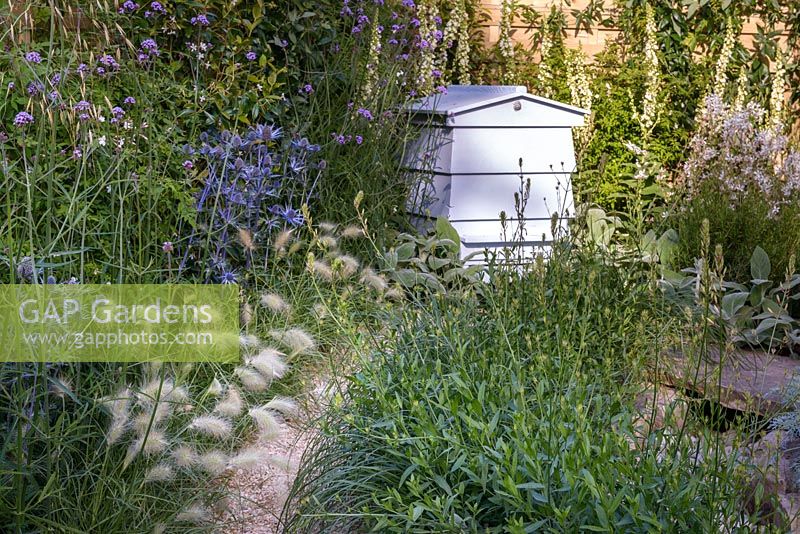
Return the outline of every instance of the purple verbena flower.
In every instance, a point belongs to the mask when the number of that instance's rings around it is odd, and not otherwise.
[[[172,242],[170,241],[166,241],[162,243],[162,251],[165,253],[170,254],[174,251],[174,247]]]
[[[249,61],[254,61],[257,59],[257,55],[254,51],[250,50],[245,54],[245,58]]]
[[[39,82],[34,82],[29,83],[26,90],[29,95],[32,96],[38,95],[40,93],[44,90],[44,86]]]
[[[22,127],[29,124],[33,124],[34,120],[33,116],[27,112],[23,111],[17,114],[14,120],[14,125],[18,127]]]
[[[134,97],[130,96],[128,96],[123,100],[123,104],[128,105],[132,105],[136,104],[136,101]]]
[[[26,61],[33,63],[38,64],[42,62],[42,58],[40,54],[38,52],[32,51],[28,52],[25,56]]]
[[[200,14],[191,18],[190,21],[191,25],[198,26],[196,25],[205,26],[209,26],[210,22],[206,14]]]
[[[83,100],[80,101],[74,105],[74,110],[78,111],[82,111],[84,112],[90,110],[91,106],[90,102]]]
[[[367,120],[371,120],[373,119],[373,115],[371,114],[370,110],[364,108],[360,108],[357,110],[357,114],[367,119]]]
[[[119,65],[116,61],[114,57],[108,54],[105,54],[98,59],[98,62],[108,69],[117,70],[119,69]]]
[[[356,135],[355,137],[355,141],[357,145],[361,145],[363,142],[363,137],[360,135]]]
[[[166,14],[166,10],[161,3],[157,1],[153,1],[150,5],[151,9],[155,12],[162,14],[162,15]]]
[[[184,169],[189,170],[193,169],[194,167],[194,165],[192,161],[190,160],[185,160],[182,165]]]
[[[158,46],[155,40],[151,38],[143,40],[140,46],[140,49],[151,54],[158,53]]]

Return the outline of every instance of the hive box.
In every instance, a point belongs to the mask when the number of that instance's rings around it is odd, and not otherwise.
[[[515,194],[525,189],[526,182],[530,178],[530,191],[523,215],[524,227],[523,245],[528,252],[552,243],[551,218],[557,212],[562,220],[573,214],[571,175],[575,168],[575,157],[571,127],[584,125],[585,110],[530,94],[521,86],[449,86],[447,92],[414,102],[407,106],[414,122],[421,127],[421,134],[406,146],[404,166],[416,172],[419,178],[408,203],[408,209],[418,222],[427,218],[447,217],[461,237],[462,256],[487,249],[495,250],[510,240],[519,227],[515,206]],[[505,212],[509,221],[505,233],[501,223],[500,212]]]

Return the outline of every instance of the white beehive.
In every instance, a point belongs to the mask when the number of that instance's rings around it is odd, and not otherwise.
[[[524,86],[449,86],[447,93],[416,101],[407,107],[416,123],[422,126],[422,133],[406,150],[405,166],[420,173],[422,178],[409,201],[408,210],[417,217],[447,217],[460,234],[462,256],[486,249],[495,249],[504,245],[500,213],[504,211],[509,221],[505,238],[511,238],[519,223],[516,219],[515,196],[530,177],[530,195],[524,212],[525,246],[531,248],[548,245],[552,241],[551,220],[554,213],[567,218],[574,210],[570,176],[575,169],[575,158],[571,127],[584,125],[586,110],[529,94]]]

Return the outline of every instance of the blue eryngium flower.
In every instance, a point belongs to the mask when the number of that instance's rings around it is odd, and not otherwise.
[[[237,283],[237,278],[234,272],[230,271],[224,271],[220,276],[220,284],[233,284]]]
[[[254,126],[243,132],[223,131],[216,133],[202,133],[199,146],[185,146],[178,149],[184,159],[189,155],[197,177],[203,177],[202,188],[195,193],[196,220],[187,239],[181,239],[187,249],[178,252],[182,257],[178,270],[193,269],[203,274],[207,283],[221,281],[220,272],[234,273],[249,268],[256,249],[262,257],[268,253],[274,233],[282,228],[300,226],[305,220],[298,206],[309,204],[315,194],[316,184],[325,167],[316,155],[321,148],[300,135],[284,137],[281,127],[263,124]],[[252,244],[245,249],[239,238],[242,229],[247,229],[252,236]]]

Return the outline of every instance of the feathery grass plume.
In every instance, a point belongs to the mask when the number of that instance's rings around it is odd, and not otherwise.
[[[265,348],[256,356],[248,359],[247,363],[258,371],[263,377],[269,381],[280,378],[284,375],[288,366],[282,359],[283,354],[273,348]]]
[[[162,452],[166,449],[167,445],[166,437],[162,431],[155,429],[151,429],[148,435],[139,438],[129,445],[126,456],[123,461],[123,470],[127,468],[136,458],[141,452],[147,456],[151,456]]]
[[[106,433],[106,441],[108,445],[112,445],[124,436],[128,429],[127,419],[119,419],[113,418]]]
[[[281,331],[275,329],[269,333],[274,339],[291,349],[291,356],[312,351],[316,348],[316,342],[312,336],[303,330],[297,327]]]
[[[273,293],[263,293],[261,296],[261,304],[274,313],[289,313],[291,307],[280,295]]]
[[[289,248],[287,254],[291,256],[300,251],[304,244],[302,241],[295,241]]]
[[[333,233],[336,229],[338,225],[334,223],[328,222],[321,222],[318,226],[321,231],[325,233]]]
[[[175,475],[173,468],[168,464],[164,463],[160,463],[148,470],[145,475],[144,482],[165,482],[174,479]]]
[[[281,428],[279,422],[272,411],[264,407],[257,407],[249,410],[248,413],[255,422],[259,430],[259,439],[265,441],[277,438],[281,433]]]
[[[243,408],[243,404],[241,396],[237,388],[231,386],[228,390],[226,397],[218,402],[214,409],[214,412],[227,417],[235,417],[241,414]]]
[[[209,387],[207,391],[209,395],[217,397],[222,395],[224,391],[223,387],[219,380],[215,377]]]
[[[273,248],[276,252],[280,252],[285,250],[286,246],[292,241],[293,235],[293,230],[284,230],[277,235],[273,244]]]
[[[366,236],[362,228],[358,226],[354,225],[349,225],[342,230],[340,237],[344,239],[353,239],[362,237]]]
[[[212,475],[219,475],[226,470],[228,462],[228,458],[223,452],[216,450],[212,450],[200,456],[198,460],[198,463],[204,471]]]
[[[65,397],[73,395],[72,386],[71,380],[67,377],[63,375],[59,375],[53,382],[50,386],[50,393],[60,399],[64,399]]]
[[[230,436],[232,431],[232,426],[230,422],[223,418],[211,415],[196,416],[189,425],[189,428],[203,434],[220,439],[224,439]]]
[[[180,445],[172,451],[171,455],[176,465],[183,468],[187,468],[191,467],[197,463],[199,459],[197,453],[189,445]]]
[[[135,416],[132,422],[135,432],[141,437],[151,425],[153,426],[163,421],[170,415],[172,407],[170,403],[164,402],[160,402],[153,408],[147,406],[142,412]]]
[[[183,386],[177,386],[172,390],[168,396],[167,400],[172,403],[180,403],[188,401],[189,397],[188,390]]]
[[[312,308],[312,312],[315,317],[319,320],[321,320],[328,316],[328,310],[326,306],[321,302],[316,302]]]
[[[262,407],[276,411],[282,414],[284,417],[289,419],[297,417],[299,412],[299,408],[295,401],[286,397],[275,397]]]
[[[357,272],[360,267],[359,261],[355,258],[349,255],[341,255],[337,258],[341,263],[341,273],[344,278],[348,278],[352,276]]]
[[[252,308],[248,302],[243,302],[240,313],[240,321],[244,326],[248,326],[252,322],[253,316],[253,312]]]
[[[207,522],[210,520],[211,516],[208,510],[199,505],[191,505],[176,516],[176,521],[181,522],[193,523],[195,524]]]
[[[362,271],[362,275],[360,281],[364,284],[379,292],[383,292],[387,287],[388,285],[385,279],[370,268],[364,268]]]
[[[125,458],[123,460],[122,469],[124,470],[134,461],[141,451],[141,443],[137,440],[129,445],[127,451]]]
[[[241,382],[245,389],[252,392],[258,392],[265,391],[269,386],[269,384],[263,376],[256,370],[248,367],[240,366],[235,368],[234,372]]]
[[[243,228],[238,228],[238,238],[246,252],[251,252],[255,250],[255,244],[253,240],[253,235],[251,231],[247,229]]]
[[[391,287],[385,292],[384,296],[388,299],[397,301],[404,300],[405,294],[403,290],[397,287]]]
[[[154,527],[152,533],[153,534],[163,534],[166,530],[166,525],[163,523],[156,523]]]
[[[338,242],[336,238],[330,235],[321,235],[318,240],[321,245],[328,249],[336,249],[338,245]]]
[[[255,446],[244,449],[229,460],[228,469],[237,469],[250,470],[269,463],[271,454],[263,448]]]
[[[309,270],[316,276],[324,280],[329,282],[333,280],[334,274],[332,269],[329,264],[322,260],[317,260],[312,258],[307,264]]]
[[[140,404],[150,404],[157,400],[167,399],[175,388],[172,379],[168,378],[163,380],[155,379],[151,381],[140,389],[137,398]]]
[[[111,415],[113,420],[118,420],[127,421],[129,415],[129,411],[131,398],[131,390],[127,387],[122,389],[113,396],[107,396],[100,399],[99,403],[107,408]]]
[[[255,336],[251,334],[248,334],[240,336],[240,348],[247,349],[258,348],[260,344],[260,340]]]
[[[150,456],[163,452],[168,447],[168,442],[164,431],[159,429],[151,428],[149,432],[146,436],[142,436],[135,441],[141,446],[143,443],[143,447],[142,451],[145,455]]]

